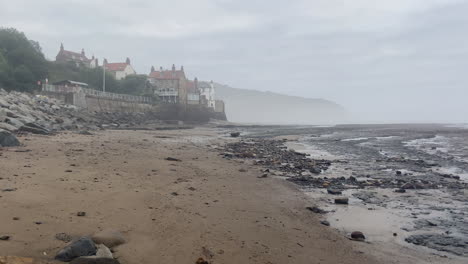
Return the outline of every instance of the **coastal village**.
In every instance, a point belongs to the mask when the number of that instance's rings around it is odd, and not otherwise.
[[[152,99],[133,97],[145,102],[158,102],[164,104],[173,104],[183,106],[191,105],[203,107],[217,114],[214,116],[220,116],[225,120],[225,106],[223,100],[216,100],[215,95],[215,89],[213,81],[199,81],[196,77],[192,80],[188,79],[183,66],[177,69],[174,63],[170,69],[165,69],[161,66],[157,70],[153,65],[147,75],[146,86],[147,91],[151,94]],[[124,62],[108,62],[105,58],[100,66],[99,61],[94,55],[90,58],[87,57],[84,49],[79,52],[65,50],[63,42],[56,57],[56,62],[61,63],[70,63],[78,67],[84,67],[92,69],[101,67],[113,77],[117,80],[122,80],[137,73],[132,65],[130,58],[127,57]],[[42,85],[43,91],[64,93],[66,92],[90,89],[89,85],[81,80],[62,80],[49,84],[47,79]],[[105,93],[105,80],[102,89]],[[71,104],[76,104],[72,100]],[[119,96],[112,96],[115,98]]]

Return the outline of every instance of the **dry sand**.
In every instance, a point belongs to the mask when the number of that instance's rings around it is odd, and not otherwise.
[[[122,263],[195,263],[197,258],[202,257],[216,263],[385,263],[371,257],[361,250],[366,244],[349,240],[335,231],[320,224],[320,219],[304,208],[313,205],[313,201],[301,192],[292,184],[280,179],[270,178],[257,178],[261,173],[260,168],[248,165],[242,161],[224,160],[211,145],[220,144],[229,139],[220,139],[214,130],[200,128],[195,130],[173,131],[100,131],[91,136],[79,135],[69,132],[53,136],[41,136],[31,135],[20,138],[24,147],[0,149],[0,189],[18,188],[11,192],[0,192],[0,235],[11,235],[10,241],[0,241],[0,255],[12,255],[48,259],[52,259],[56,252],[65,246],[64,242],[55,239],[55,234],[64,232],[76,236],[88,235],[103,229],[110,228],[122,231],[128,239],[127,243],[116,248],[115,255]],[[176,157],[182,162],[166,161],[166,157]],[[85,210],[86,216],[78,217],[76,213]],[[242,167],[248,172],[239,172]]]

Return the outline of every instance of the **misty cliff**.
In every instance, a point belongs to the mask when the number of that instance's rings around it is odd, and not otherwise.
[[[226,113],[228,120],[232,122],[253,123],[284,124],[331,124],[343,122],[345,118],[345,110],[339,105],[331,101],[320,99],[314,99],[291,96],[276,93],[234,88],[224,85],[215,83],[216,97],[218,99],[224,100],[226,104]]]

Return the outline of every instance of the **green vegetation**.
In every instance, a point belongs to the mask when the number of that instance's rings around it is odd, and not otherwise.
[[[9,28],[0,28],[0,87],[10,90],[16,90],[26,92],[33,92],[41,87],[37,86],[37,81],[43,81],[47,78],[52,83],[63,80],[72,80],[87,83],[91,89],[102,90],[103,74],[101,67],[93,69],[85,67],[79,67],[72,63],[59,63],[47,61],[38,42],[27,39],[25,35],[15,29]],[[127,78],[119,81],[110,73],[106,72],[106,91],[111,92],[138,95],[150,95],[146,88],[146,75],[139,75],[127,76]]]
[[[38,43],[27,39],[25,35],[15,29],[9,28],[0,28],[0,85],[8,89],[12,89],[29,92],[37,88],[36,81],[44,79],[47,75],[47,61],[46,61]]]

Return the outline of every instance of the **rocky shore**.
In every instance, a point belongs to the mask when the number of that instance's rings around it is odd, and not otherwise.
[[[404,247],[412,250],[412,244],[432,249],[432,254],[444,257],[448,254],[454,259],[468,257],[468,241],[467,216],[468,200],[466,195],[468,184],[463,173],[455,173],[444,168],[455,166],[462,168],[466,167],[462,160],[467,153],[456,152],[466,147],[462,144],[449,150],[443,145],[429,144],[416,151],[410,145],[419,140],[427,141],[434,136],[434,131],[440,135],[446,133],[456,141],[468,134],[463,130],[433,126],[416,126],[412,127],[382,126],[375,128],[362,126],[357,128],[349,127],[298,128],[288,127],[267,128],[251,127],[236,128],[245,136],[238,142],[228,144],[221,154],[227,159],[246,159],[262,167],[265,172],[264,177],[279,177],[296,184],[307,193],[312,195],[321,202],[317,205],[308,207],[312,212],[326,216],[322,224],[338,228],[351,238],[352,231],[364,231],[366,240],[386,246],[391,241],[393,248]],[[287,135],[296,135],[294,140],[276,140]],[[373,219],[393,219],[390,225]],[[363,224],[353,224],[350,219],[360,219]],[[451,151],[458,154],[454,157],[449,157]],[[414,248],[415,255],[423,251]],[[298,147],[300,151],[294,151],[291,147]],[[442,263],[459,263],[454,260]]]

